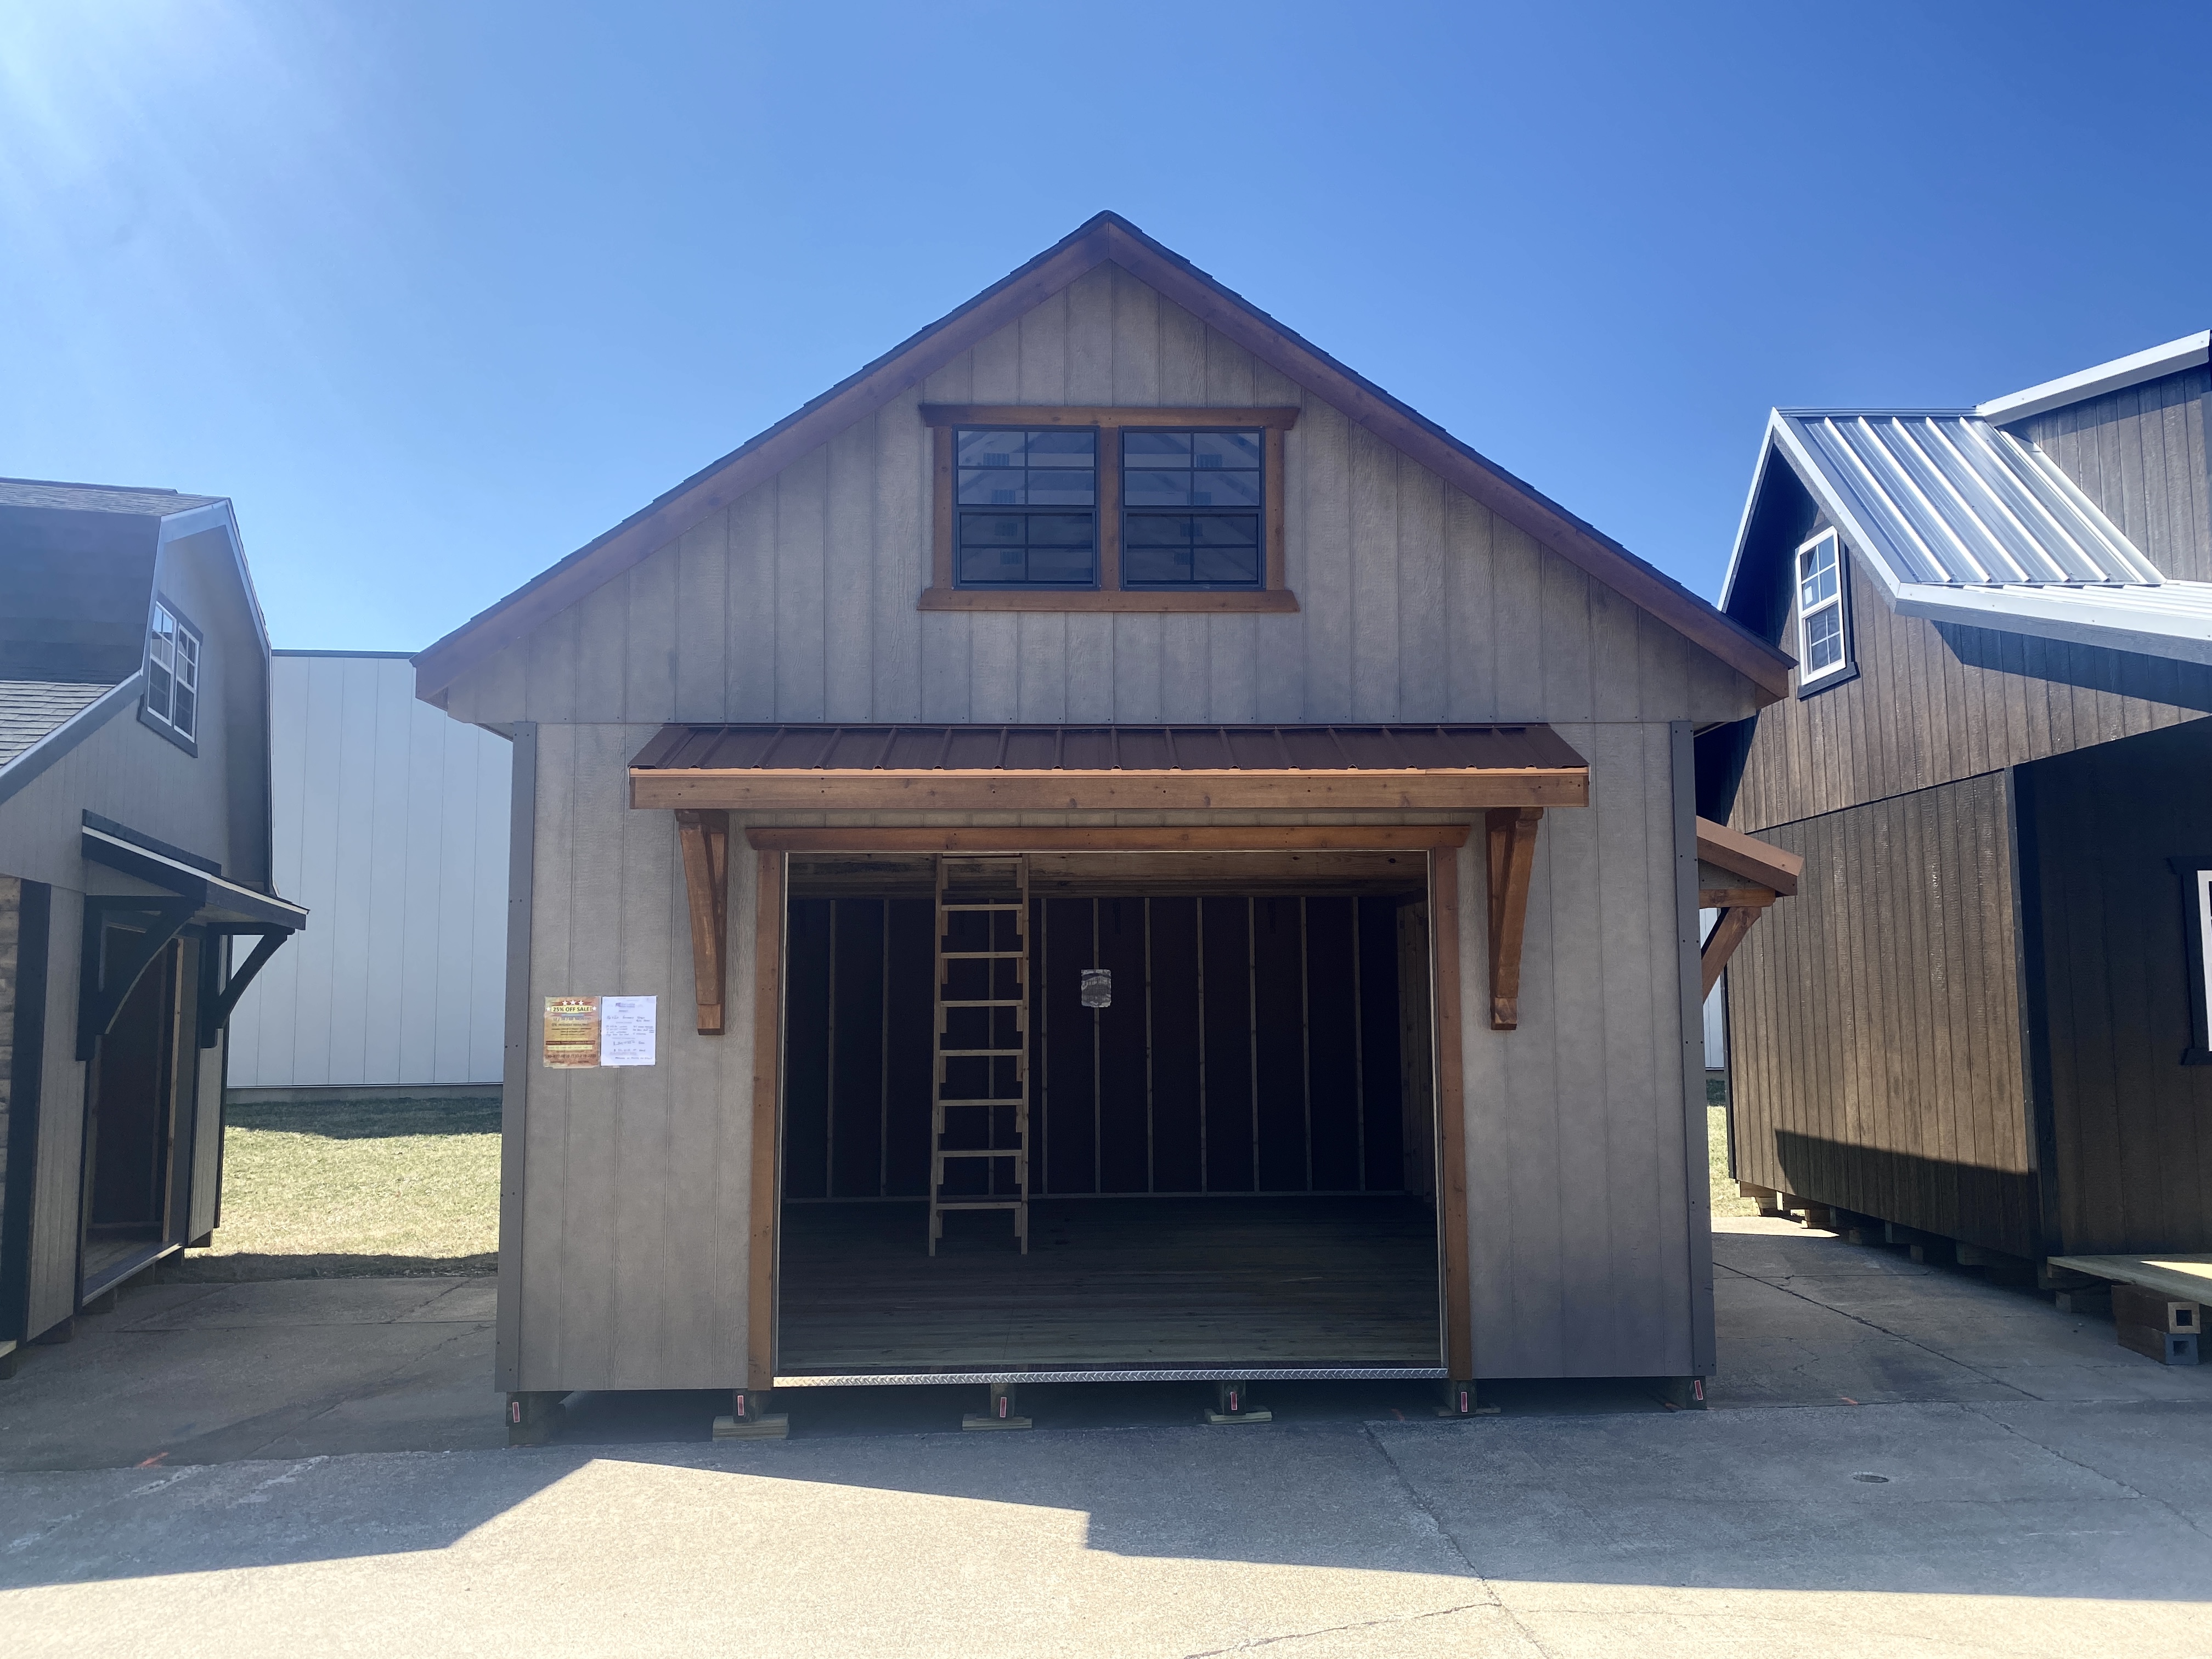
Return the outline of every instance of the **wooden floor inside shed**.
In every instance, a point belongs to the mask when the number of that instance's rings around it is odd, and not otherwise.
[[[805,1376],[1042,1369],[1431,1367],[1440,1364],[1434,1213],[1425,1202],[1401,1194],[1347,1197],[1061,1199],[1032,1200],[1030,1252],[1017,1255],[1005,1212],[954,1213],[937,1256],[927,1255],[926,1202],[806,1203],[785,1206],[781,1256],[779,1374]]]

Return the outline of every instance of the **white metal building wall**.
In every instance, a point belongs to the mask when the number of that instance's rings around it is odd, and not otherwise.
[[[501,1074],[511,755],[507,739],[452,720],[413,697],[413,670],[405,656],[276,652],[272,667],[274,870],[276,890],[311,910],[309,927],[279,951],[243,999],[231,1024],[228,1083],[230,1088],[496,1084]]]

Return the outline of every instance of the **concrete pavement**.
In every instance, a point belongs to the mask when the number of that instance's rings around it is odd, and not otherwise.
[[[2212,1646],[2212,1371],[2164,1368],[2117,1347],[2109,1324],[2063,1316],[2034,1297],[1774,1223],[1732,1222],[1717,1243],[1723,1368],[1711,1413],[1664,1413],[1634,1387],[1500,1388],[1505,1414],[1463,1425],[1423,1420],[1413,1400],[1298,1395],[1271,1427],[1201,1430],[1173,1392],[1036,1394],[1037,1432],[1002,1437],[931,1431],[965,1396],[891,1389],[799,1401],[791,1442],[714,1445],[701,1437],[713,1395],[578,1401],[566,1443],[526,1450],[484,1449],[490,1392],[456,1367],[489,1355],[489,1302],[466,1281],[259,1300],[270,1288],[156,1286],[0,1389],[0,1628],[28,1653],[138,1652],[154,1626],[173,1654],[444,1653],[1084,1654],[1747,1654],[1810,1643],[1870,1654],[2198,1653]],[[220,1334],[313,1391],[270,1382],[229,1420],[205,1402],[229,1386]],[[112,1430],[79,1429],[102,1369],[140,1374],[106,1384]],[[192,1461],[261,1438],[245,1462]]]

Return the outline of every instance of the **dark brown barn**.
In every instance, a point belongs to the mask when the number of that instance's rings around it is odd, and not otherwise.
[[[2208,336],[2201,334],[1970,410],[1903,411],[1778,410],[1771,416],[1723,602],[1727,612],[1798,657],[1792,696],[1698,738],[1700,811],[1804,855],[1802,894],[1747,939],[1728,974],[1735,1171],[1744,1182],[2010,1256],[2212,1250],[2212,1069],[2203,965],[2212,920],[2212,540],[2204,438]]]

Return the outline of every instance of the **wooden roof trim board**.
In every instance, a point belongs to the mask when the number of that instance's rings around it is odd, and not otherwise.
[[[1472,810],[1588,805],[1588,763],[1547,726],[667,726],[648,740],[629,767],[631,806],[642,809],[769,811]]]
[[[1698,856],[1701,859],[1784,896],[1796,895],[1804,864],[1803,857],[1701,817],[1696,820]]]
[[[436,703],[460,676],[856,422],[886,404],[974,344],[1059,292],[1100,263],[1115,262],[1295,381],[1748,678],[1774,700],[1788,695],[1790,657],[1279,323],[1113,213],[1102,213],[1021,268],[550,568],[415,657],[418,696]]]

